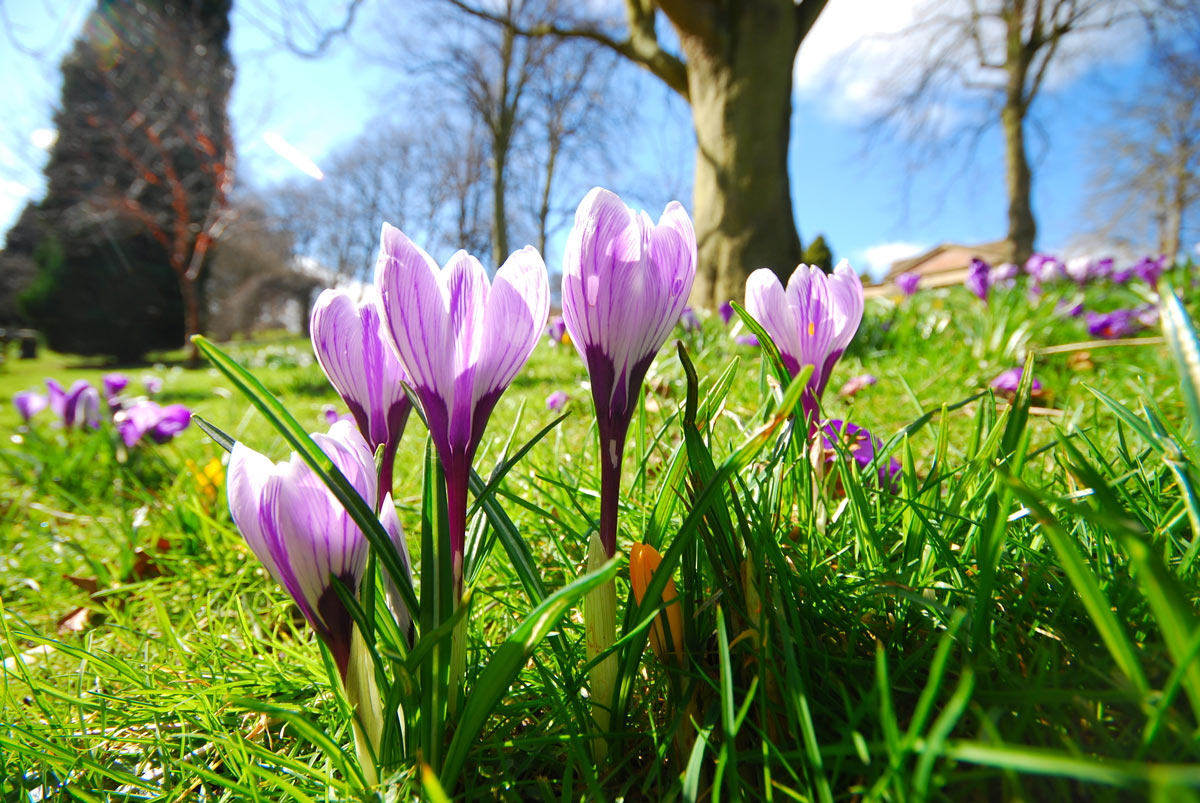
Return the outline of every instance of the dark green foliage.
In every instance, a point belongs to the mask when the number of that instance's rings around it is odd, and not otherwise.
[[[833,254],[823,235],[818,235],[803,252],[803,262],[809,265],[818,266],[826,273],[832,272],[835,263]]]
[[[228,145],[228,122],[225,110],[232,78],[227,46],[230,0],[194,0],[182,3],[100,0],[63,65],[63,89],[55,123],[59,135],[46,168],[47,197],[22,219],[4,257],[35,268],[37,277],[21,297],[21,312],[44,333],[51,348],[72,353],[134,359],[152,350],[178,347],[184,341],[186,297],[202,298],[206,272],[203,261],[193,275],[185,275],[205,220],[211,219]]]

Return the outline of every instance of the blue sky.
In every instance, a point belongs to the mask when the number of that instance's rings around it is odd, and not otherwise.
[[[803,240],[824,233],[838,257],[848,257],[859,271],[879,273],[892,261],[943,241],[980,242],[1002,238],[1006,229],[1001,141],[996,128],[985,135],[965,171],[962,156],[941,160],[912,175],[901,166],[904,143],[892,142],[867,153],[863,125],[879,104],[878,76],[887,74],[904,49],[881,37],[908,24],[924,0],[833,0],[802,47],[796,68],[791,165],[794,204]],[[263,142],[263,134],[275,131],[319,164],[332,148],[358,135],[396,89],[395,73],[367,58],[357,41],[371,35],[368,16],[321,61],[304,61],[277,46],[268,30],[270,1],[235,3],[232,47],[238,70],[232,104],[241,178],[262,185],[297,175],[296,170]],[[1039,247],[1054,251],[1085,248],[1091,133],[1107,121],[1106,85],[1121,93],[1134,86],[1145,47],[1135,31],[1116,31],[1081,43],[1061,70],[1054,73],[1036,109],[1041,133],[1031,136],[1035,167],[1035,208],[1040,224]],[[0,42],[0,73],[24,78],[0,84],[0,104],[6,111],[0,134],[0,231],[6,230],[28,197],[39,198],[45,153],[34,141],[45,138],[59,89],[58,66],[94,0],[47,0],[43,3],[4,4],[10,30]],[[692,158],[690,120],[686,106],[648,76],[637,74],[629,81],[641,104],[625,179],[638,171],[677,191],[688,186]],[[561,257],[561,236],[546,256],[552,268]],[[630,202],[661,203],[661,198],[633,198]]]

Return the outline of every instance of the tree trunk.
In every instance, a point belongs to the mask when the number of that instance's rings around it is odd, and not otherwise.
[[[1031,205],[1031,175],[1024,139],[1023,115],[1019,106],[1010,103],[1002,110],[1002,121],[1005,144],[1006,174],[1006,185],[1008,201],[1008,227],[1007,240],[1011,253],[1010,258],[1019,265],[1023,265],[1033,252],[1036,235],[1036,224]]]
[[[1172,189],[1166,217],[1167,223],[1160,238],[1160,253],[1166,256],[1166,264],[1174,265],[1178,255],[1182,238],[1182,225],[1183,217],[1186,206],[1186,189],[1188,178],[1186,163],[1177,165],[1171,178]]]
[[[199,310],[199,301],[197,293],[196,282],[181,274],[179,278],[184,310],[185,345],[188,353],[187,363],[189,367],[196,367],[199,363],[200,358],[198,349],[191,339],[193,335],[198,334],[200,329]]]
[[[791,203],[788,167],[793,66],[799,39],[793,2],[755,0],[742,5],[732,26],[716,25],[703,34],[679,31],[688,66],[688,90],[697,140],[693,212],[697,238],[699,264],[690,303],[713,309],[730,299],[743,300],[747,275],[759,267],[770,267],[786,277],[801,260],[801,248]]]
[[[509,254],[505,197],[506,169],[508,142],[506,137],[496,137],[494,147],[492,183],[493,205],[493,243],[492,256],[494,269],[499,269]]]

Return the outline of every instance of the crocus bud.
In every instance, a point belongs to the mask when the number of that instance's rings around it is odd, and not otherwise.
[[[668,659],[668,641],[664,623],[670,632],[671,656],[682,664],[684,654],[682,610],[677,600],[676,587],[673,578],[668,578],[661,597],[666,609],[659,613],[651,629],[651,645],[659,659],[666,663]],[[629,563],[631,582],[635,599],[641,605],[647,589],[662,560],[660,553],[649,545],[636,543],[631,546]]]

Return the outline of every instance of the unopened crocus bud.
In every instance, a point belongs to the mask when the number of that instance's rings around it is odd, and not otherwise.
[[[665,609],[659,613],[651,629],[651,646],[661,661],[668,663],[668,642],[670,656],[676,661],[682,662],[684,654],[682,611],[677,599],[676,587],[673,578],[668,578],[661,597]],[[662,560],[660,553],[649,545],[636,543],[631,546],[629,563],[631,582],[635,599],[641,605],[649,585]],[[668,641],[667,628],[671,633]]]

